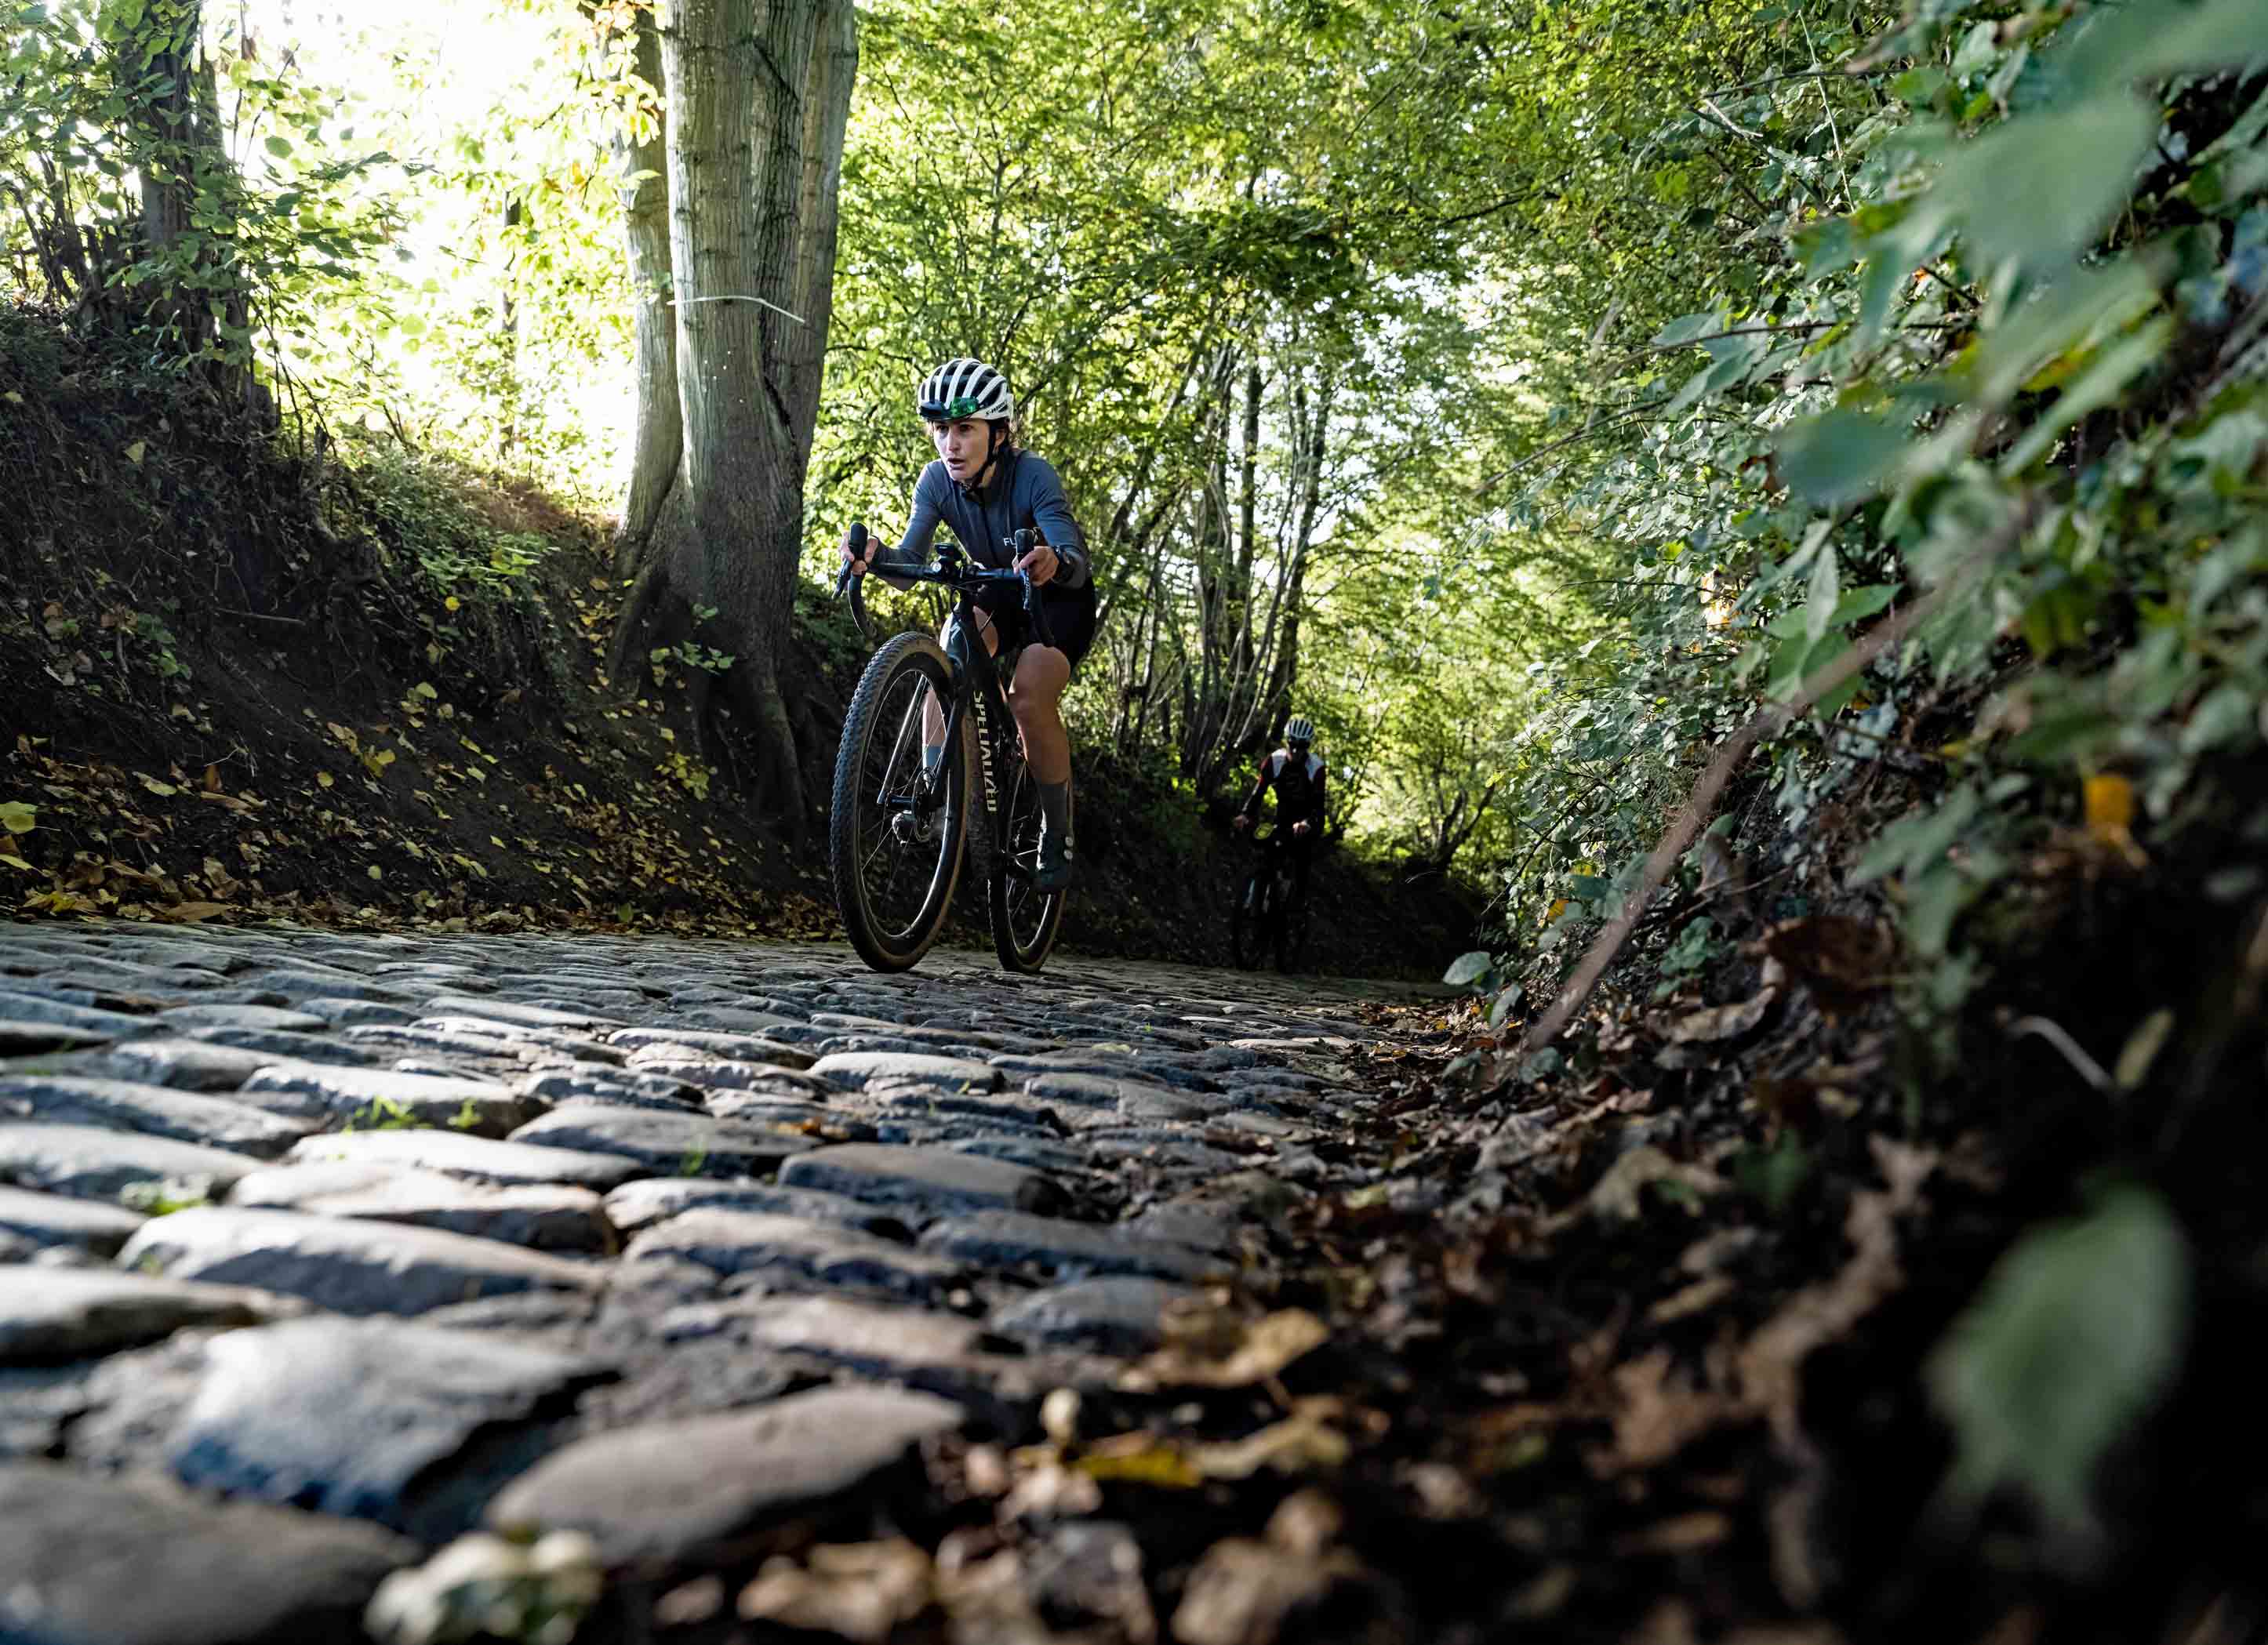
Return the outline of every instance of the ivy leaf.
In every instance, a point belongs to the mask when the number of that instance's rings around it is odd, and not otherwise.
[[[2128,196],[2139,161],[2149,152],[2160,120],[2156,109],[2122,92],[2093,98],[2078,106],[2026,115],[1961,148],[1947,166],[1924,214],[1937,215],[1962,232],[1969,253],[1984,268],[2010,262],[2029,272],[2066,264],[2096,236]]]
[[[1790,427],[1778,444],[1779,471],[1792,488],[1821,508],[1837,508],[1872,495],[1886,483],[1908,445],[1904,429],[1890,418],[1839,408]]]
[[[2088,1527],[2093,1474],[2105,1452],[2162,1392],[2178,1362],[2189,1315],[2190,1263],[2182,1231],[2164,1206],[2147,1189],[2129,1186],[2108,1193],[2089,1216],[2033,1230],[2004,1257],[1933,1356],[1928,1372],[1933,1395],[1953,1423],[1959,1446],[1952,1482],[1964,1495],[1981,1496],[2004,1482],[2025,1487],[2049,1516],[2069,1528]]]
[[[2197,4],[2138,5],[2104,10],[2074,41],[2064,66],[2066,84],[2082,95],[2183,71],[2205,71],[2268,58],[2268,12],[2255,0],[2198,0]]]
[[[2061,393],[2049,411],[2007,454],[1999,466],[2002,476],[2014,476],[2047,453],[2065,430],[2117,398],[2130,382],[2160,358],[2171,338],[2175,323],[2169,316],[2161,316],[2101,352]]]
[[[1711,310],[1685,315],[1673,320],[1651,340],[1655,346],[1667,347],[1684,344],[1725,328],[1724,319],[1718,311]]]
[[[1443,980],[1447,985],[1462,987],[1473,983],[1491,969],[1494,963],[1492,955],[1486,950],[1468,951],[1457,958],[1444,974]]]

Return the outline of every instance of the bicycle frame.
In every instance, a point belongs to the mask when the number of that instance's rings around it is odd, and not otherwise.
[[[942,637],[953,679],[950,700],[945,705],[944,748],[954,749],[972,702],[983,701],[982,723],[978,742],[986,811],[1000,860],[1005,863],[1008,820],[998,789],[995,738],[1017,734],[996,653],[984,648],[974,615],[973,596],[984,586],[1019,584],[1035,638],[1044,644],[1052,643],[1038,588],[1026,572],[971,566],[961,546],[948,540],[939,543],[936,560],[929,565],[875,568],[877,574],[913,583],[931,583],[954,590],[961,599]],[[837,582],[838,591],[848,587],[854,621],[871,643],[875,635],[865,607],[860,579],[846,569]],[[1019,558],[1036,543],[1036,534],[1027,530],[1018,532],[1003,545]],[[1007,871],[1020,874],[1025,871],[1011,864]]]

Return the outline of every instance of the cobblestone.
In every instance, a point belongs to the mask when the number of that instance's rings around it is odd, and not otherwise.
[[[1057,958],[1042,990],[973,956],[934,953],[917,975],[875,977],[838,947],[595,937],[359,935],[92,924],[0,929],[0,1612],[26,1592],[70,1623],[54,1636],[114,1641],[350,1638],[374,1583],[470,1525],[586,1532],[612,1567],[687,1570],[836,1522],[863,1527],[929,1488],[922,1458],[959,1432],[1027,1443],[1052,1389],[1108,1399],[1119,1364],[1159,1345],[1168,1309],[1259,1263],[1347,1095],[1352,988]],[[1086,1526],[1056,1561],[1067,1614],[1110,1614],[1098,1596],[1132,1545]]]

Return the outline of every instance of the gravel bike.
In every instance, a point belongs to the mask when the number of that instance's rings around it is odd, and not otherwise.
[[[870,568],[895,580],[939,584],[961,596],[942,644],[924,633],[902,632],[881,644],[864,670],[844,718],[833,788],[829,839],[832,877],[838,909],[854,949],[871,967],[885,973],[909,970],[928,951],[945,924],[966,857],[985,876],[991,935],[1002,966],[1022,973],[1040,971],[1057,938],[1068,892],[1042,892],[1035,883],[1042,823],[1039,797],[1005,695],[1014,654],[996,657],[986,650],[976,621],[973,598],[988,588],[1018,585],[1035,639],[1053,644],[1040,589],[1025,572],[975,565],[959,544],[943,539],[931,565]],[[871,644],[877,637],[858,578],[846,565],[836,585],[838,596],[848,590],[853,618]],[[1027,529],[1003,541],[1013,560],[1037,544],[1037,534]],[[971,832],[973,796],[982,791],[984,826]],[[851,551],[862,554],[868,538],[863,525],[850,531]],[[924,744],[946,751],[934,763],[923,759]]]
[[[1262,966],[1272,950],[1279,970],[1287,974],[1297,971],[1304,956],[1308,928],[1308,914],[1305,898],[1299,893],[1288,856],[1288,839],[1279,826],[1255,828],[1249,837],[1257,855],[1254,866],[1231,904],[1231,948],[1238,967],[1249,971]]]

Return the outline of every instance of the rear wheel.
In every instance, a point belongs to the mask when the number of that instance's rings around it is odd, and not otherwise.
[[[836,770],[829,835],[831,869],[838,909],[853,947],[869,966],[884,972],[909,969],[924,955],[942,927],[963,861],[970,787],[966,734],[959,757],[944,760],[934,773],[924,773],[922,759],[924,708],[950,699],[950,667],[943,653],[928,636],[909,632],[889,641],[869,662],[846,713]]]
[[[1042,816],[1037,788],[1012,732],[995,745],[995,782],[1003,813],[996,826],[995,846],[990,856],[988,883],[990,926],[999,961],[1006,970],[1036,973],[1042,967],[1058,934],[1069,889],[1042,893],[1033,882],[1038,862]]]

